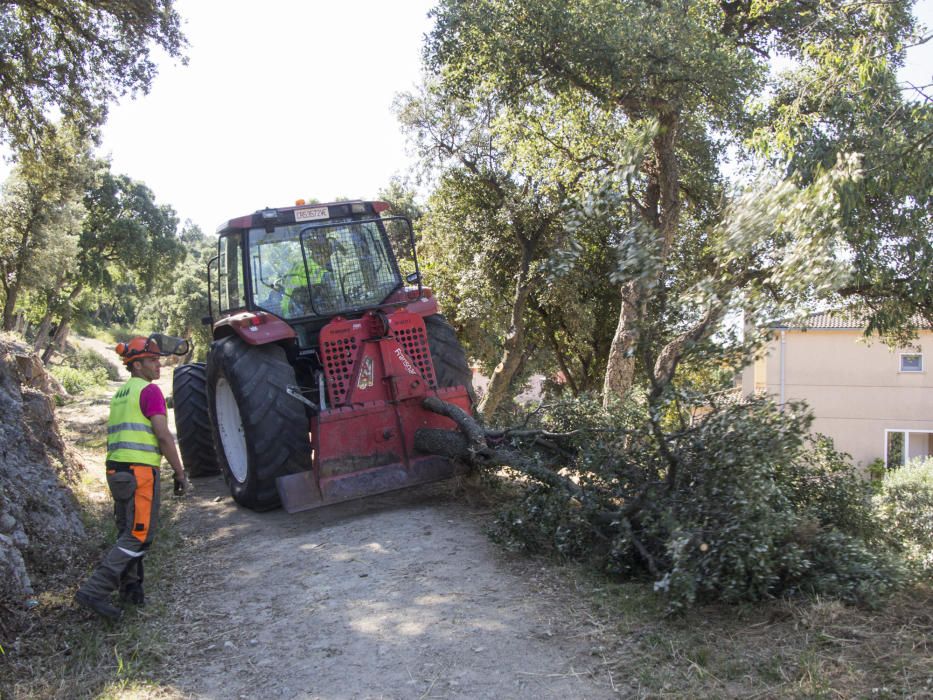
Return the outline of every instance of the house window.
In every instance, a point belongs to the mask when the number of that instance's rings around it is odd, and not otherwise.
[[[903,465],[905,461],[907,433],[902,431],[886,430],[885,466],[889,469]]]
[[[900,372],[923,372],[923,356],[919,353],[902,353],[900,356]]]
[[[907,464],[915,460],[924,460],[933,458],[933,430],[919,430],[885,429],[885,466],[890,470]]]

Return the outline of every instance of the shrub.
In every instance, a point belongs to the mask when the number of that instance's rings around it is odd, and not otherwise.
[[[56,377],[70,394],[80,394],[95,386],[104,386],[108,380],[106,372],[103,368],[89,369],[78,369],[66,366],[56,366],[51,368],[51,374]]]
[[[799,515],[814,520],[822,527],[834,528],[872,544],[883,542],[886,538],[877,520],[872,499],[874,492],[873,486],[853,466],[850,455],[836,451],[830,438],[819,434],[806,439],[805,447],[794,460],[779,468],[778,475]]]
[[[879,487],[887,470],[883,458],[877,458],[868,464],[866,470],[870,480],[874,486]]]
[[[908,561],[928,574],[933,573],[933,458],[916,459],[904,466],[888,471],[882,480],[879,493],[875,498],[875,504],[882,526],[895,541],[899,541]]]
[[[872,603],[900,584],[903,574],[885,542],[871,503],[870,485],[859,476],[847,455],[835,451],[830,440],[806,437],[811,418],[803,405],[788,405],[783,412],[766,398],[716,409],[691,426],[652,417],[636,399],[605,412],[591,400],[570,402],[547,414],[544,427],[553,432],[572,432],[573,459],[561,471],[579,487],[557,488],[532,480],[520,502],[511,505],[499,518],[493,535],[510,546],[536,551],[551,550],[563,556],[590,561],[612,576],[648,576],[676,611],[697,602],[717,600],[732,602],[803,593],[829,594],[848,601]]]
[[[64,361],[64,364],[75,369],[89,371],[94,371],[100,369],[104,370],[107,379],[111,381],[116,381],[120,379],[119,369],[116,364],[110,361],[102,355],[94,350],[81,348],[66,357]]]

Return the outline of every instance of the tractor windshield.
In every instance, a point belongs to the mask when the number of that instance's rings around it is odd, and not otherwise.
[[[299,223],[277,227],[270,232],[260,228],[251,229],[249,235],[249,257],[253,282],[254,300],[257,306],[287,319],[314,316],[330,316],[381,304],[401,283],[400,273],[377,220],[359,221],[348,220],[339,222],[315,223]]]

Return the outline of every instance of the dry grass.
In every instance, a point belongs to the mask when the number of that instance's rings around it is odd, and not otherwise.
[[[568,567],[559,577],[564,597],[570,622],[564,634],[587,638],[594,658],[590,673],[606,681],[622,697],[653,698],[735,697],[748,698],[933,698],[933,589],[924,585],[905,591],[877,610],[858,609],[825,599],[768,602],[757,605],[699,607],[680,617],[666,617],[662,603],[647,584],[605,584],[579,569]]]
[[[180,545],[174,525],[176,505],[171,498],[171,481],[163,482],[162,522],[156,545],[146,559],[146,575],[157,592],[147,596],[147,607],[140,609],[128,608],[122,622],[112,623],[79,608],[72,601],[81,577],[87,574],[95,559],[114,538],[109,502],[99,497],[101,485],[85,480],[80,495],[90,538],[101,546],[86,564],[89,570],[72,572],[76,577],[40,594],[38,607],[31,611],[29,625],[6,652],[0,665],[0,698],[164,698],[181,697],[164,680],[170,668],[173,653],[171,638],[165,631],[164,615],[170,604],[168,596],[158,593],[159,583],[173,576],[174,554]]]

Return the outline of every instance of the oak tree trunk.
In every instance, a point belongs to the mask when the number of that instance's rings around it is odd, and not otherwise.
[[[66,343],[70,329],[70,321],[65,319],[61,320],[52,339],[43,353],[42,358],[42,362],[47,365],[50,361],[55,351],[64,352]]]
[[[634,382],[635,364],[634,352],[637,341],[637,326],[640,295],[637,282],[631,281],[623,286],[621,292],[622,300],[619,321],[609,352],[603,388],[603,405],[608,405],[614,397],[625,397]]]
[[[52,322],[52,311],[48,310],[44,315],[37,329],[33,345],[33,350],[37,353],[42,352],[47,345],[50,335]]]
[[[679,167],[675,150],[679,116],[677,110],[671,107],[659,115],[659,131],[653,142],[653,162],[646,169],[648,180],[645,194],[646,200],[640,210],[645,223],[655,229],[659,245],[660,260],[655,267],[659,275],[670,253],[678,224],[681,205],[679,195]],[[632,280],[625,283],[621,290],[622,301],[618,325],[610,348],[603,388],[603,404],[608,405],[614,397],[624,398],[631,389],[635,374],[635,351],[639,336],[638,326],[649,320],[642,317],[646,312],[646,290],[654,287],[655,280],[642,281]]]
[[[529,272],[536,247],[531,240],[519,235],[522,252],[521,266],[516,281],[509,326],[504,341],[501,359],[493,373],[486,392],[478,407],[480,413],[491,417],[506,398],[513,379],[520,368],[524,359],[525,343],[525,322],[524,317],[531,291]]]

